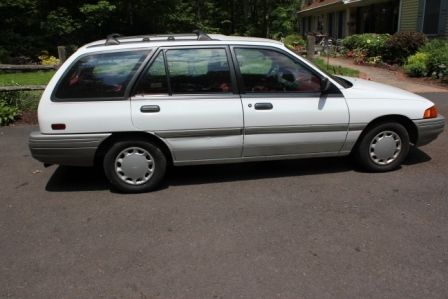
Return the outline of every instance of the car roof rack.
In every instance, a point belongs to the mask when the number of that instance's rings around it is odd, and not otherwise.
[[[117,39],[122,36],[121,35],[117,33],[112,33],[114,34],[109,34],[106,39],[105,45],[116,45],[120,44],[119,40]]]
[[[213,40],[210,36],[203,32],[199,30],[194,30],[193,33],[173,34],[159,35],[161,34],[153,35],[126,36],[123,36],[117,33],[109,34],[106,39],[105,45],[118,45],[124,43],[146,42],[157,41],[165,41],[188,40],[195,40],[202,41]]]

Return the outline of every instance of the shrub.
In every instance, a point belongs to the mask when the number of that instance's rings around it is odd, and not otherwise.
[[[348,51],[352,51],[357,48],[357,47],[359,43],[359,35],[352,35],[344,38],[342,42],[343,47],[347,49]]]
[[[353,59],[356,64],[362,64],[366,62],[367,54],[367,52],[365,50],[361,49],[354,49],[352,55]]]
[[[56,65],[60,63],[59,59],[53,56],[51,56],[47,53],[43,53],[42,55],[38,56],[40,63],[40,64],[45,65]]]
[[[433,39],[420,50],[428,54],[428,61],[427,65],[429,72],[433,77],[441,79],[448,79],[448,41],[443,40]]]
[[[8,125],[8,124],[12,122],[18,117],[20,113],[19,109],[13,106],[9,105],[4,101],[0,101],[0,126]]]
[[[417,77],[426,76],[428,75],[428,65],[429,57],[427,53],[421,52],[417,52],[417,53],[413,55],[408,57],[407,61],[404,67],[405,72],[411,76]]]
[[[420,47],[426,44],[427,38],[423,33],[419,32],[398,32],[393,35],[386,41],[383,56],[387,62],[402,64],[406,61],[406,58],[416,53]]]
[[[447,47],[447,41],[442,39],[431,39],[430,41],[420,48],[420,52],[424,52],[429,53],[435,51],[439,50],[437,49],[442,49]]]
[[[384,52],[386,43],[390,38],[390,34],[381,34],[367,33],[365,34],[354,35],[346,37],[343,41],[343,45],[346,49],[350,51],[357,50],[363,50],[367,57],[375,57],[382,56]]]
[[[30,110],[37,111],[37,109],[41,95],[42,95],[42,91],[11,91],[9,92],[4,92],[0,93],[0,102],[4,102],[9,106],[15,107],[22,111],[23,110]]]
[[[288,35],[284,38],[284,42],[285,46],[292,50],[297,50],[300,48],[304,47],[306,44],[306,43],[302,36],[295,34],[290,34],[292,35]]]
[[[20,117],[23,122],[30,123],[37,123],[36,113],[42,92],[40,91],[12,91],[10,92],[4,92],[0,93],[0,125],[7,125],[11,123],[16,119]]]

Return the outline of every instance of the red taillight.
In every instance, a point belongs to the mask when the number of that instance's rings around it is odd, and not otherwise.
[[[436,118],[438,116],[438,112],[436,106],[433,106],[425,110],[423,117],[425,119],[432,118]]]
[[[64,130],[66,129],[66,125],[64,124],[52,124],[51,127],[53,130]]]

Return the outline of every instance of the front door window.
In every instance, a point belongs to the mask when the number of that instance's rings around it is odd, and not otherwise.
[[[242,91],[246,93],[292,93],[290,92],[313,93],[320,92],[320,78],[315,74],[298,62],[285,55],[274,50],[267,49],[245,48],[236,48],[235,53],[237,58],[240,71],[244,85]]]

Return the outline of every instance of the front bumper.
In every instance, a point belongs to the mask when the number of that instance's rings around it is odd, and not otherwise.
[[[415,146],[422,146],[427,144],[437,138],[439,134],[443,132],[445,124],[445,119],[443,116],[439,115],[437,118],[429,119],[414,120],[415,125],[416,124],[418,132],[418,138]]]
[[[103,140],[112,134],[56,134],[52,135],[48,134],[42,134],[39,132],[31,132],[29,139],[29,146],[32,156],[39,161],[48,164],[56,164],[72,166],[93,166],[96,151]]]

